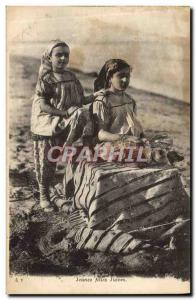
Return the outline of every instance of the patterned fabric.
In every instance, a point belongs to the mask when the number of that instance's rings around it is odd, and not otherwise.
[[[83,160],[78,166],[75,172],[74,177],[75,190],[73,210],[70,216],[70,223],[73,229],[72,233],[78,248],[90,249],[93,250],[120,253],[127,253],[135,251],[146,243],[146,240],[153,240],[159,238],[169,226],[158,226],[172,221],[180,215],[184,214],[187,203],[187,196],[185,192],[177,169],[171,168],[162,169],[158,168],[144,168],[146,169],[133,168],[129,165],[122,165],[115,163],[90,163]]]
[[[51,147],[55,145],[55,143],[54,139],[44,139],[46,140],[42,140],[34,141],[34,160],[36,176],[37,181],[39,186],[40,194],[40,200],[44,200],[48,201],[50,200],[49,191],[49,184],[52,185],[53,183],[54,176],[56,167],[56,163],[52,162],[49,161],[47,157],[49,151]]]
[[[39,185],[40,193],[40,198],[45,198],[49,200],[49,185],[53,186],[53,181],[55,173],[56,167],[56,162],[50,162],[48,158],[48,151],[52,148],[50,147],[58,146],[62,147],[71,145],[80,138],[86,138],[92,134],[92,123],[90,119],[88,110],[84,108],[80,108],[68,119],[70,120],[65,120],[65,124],[61,123],[62,129],[62,133],[54,137],[49,137],[39,136],[33,135],[34,143],[34,156],[36,176],[37,181]],[[73,180],[73,173],[72,171],[73,167],[71,163],[67,163],[66,170],[66,184]]]

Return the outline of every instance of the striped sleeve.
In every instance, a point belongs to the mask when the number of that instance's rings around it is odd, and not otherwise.
[[[50,100],[52,98],[53,94],[53,90],[51,85],[45,80],[41,77],[42,78],[38,78],[38,81],[36,87],[36,92],[37,96],[41,97],[39,98],[45,98],[43,99]]]
[[[75,77],[75,81],[77,88],[79,94],[83,102],[84,96],[84,90],[79,80]],[[84,102],[83,104],[85,104]]]

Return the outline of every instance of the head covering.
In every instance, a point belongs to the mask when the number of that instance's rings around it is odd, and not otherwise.
[[[51,57],[52,51],[53,49],[59,46],[64,46],[68,48],[69,50],[69,46],[63,41],[59,39],[55,39],[57,40],[51,40],[49,44],[43,54],[41,59],[41,63],[39,71],[39,76],[41,76],[48,71],[52,70],[52,64],[50,60],[50,55]]]
[[[129,68],[131,72],[132,69],[130,65],[123,60],[121,59],[111,59],[107,61],[106,62],[102,68],[97,78],[94,82],[94,90],[95,92],[101,89],[105,89],[109,87],[109,80],[113,74],[125,68]]]

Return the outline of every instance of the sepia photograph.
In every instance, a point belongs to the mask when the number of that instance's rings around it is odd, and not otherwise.
[[[6,6],[6,73],[7,141],[7,294],[78,294],[83,295],[114,294],[118,295],[145,294],[190,294],[191,290],[191,141],[190,53],[191,49],[191,9],[187,6]]]

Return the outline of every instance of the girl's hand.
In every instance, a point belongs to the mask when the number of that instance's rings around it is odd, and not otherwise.
[[[65,111],[62,111],[62,116],[66,118],[67,118],[72,115],[75,111],[78,111],[76,110],[80,107],[73,106],[71,107]]]
[[[146,146],[149,146],[150,144],[149,140],[145,138],[143,138],[141,139],[142,143]]]
[[[140,139],[137,137],[133,136],[123,135],[122,137],[121,135],[121,140],[124,142],[128,142],[136,144],[141,143],[141,139]]]
[[[118,134],[114,134],[109,132],[102,129],[98,132],[98,138],[100,142],[112,142],[117,141],[121,139],[121,136]]]
[[[93,94],[93,95],[96,99],[96,97],[104,95],[104,91],[106,90],[102,89],[98,91],[94,93]]]
[[[68,109],[67,110],[68,116],[70,116],[80,107],[74,106],[72,106]]]

